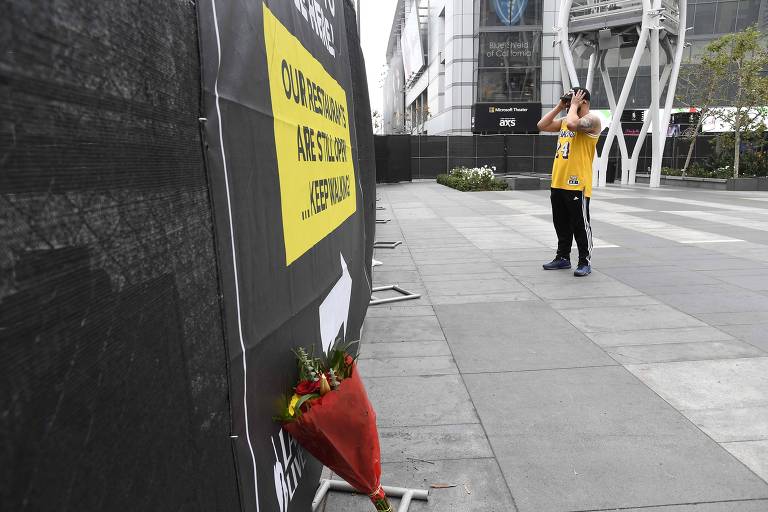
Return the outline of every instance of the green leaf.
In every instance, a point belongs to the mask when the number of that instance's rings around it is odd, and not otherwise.
[[[313,394],[302,395],[297,402],[294,410],[295,412],[295,416],[298,417],[302,414],[301,407],[310,400],[321,397],[319,393],[311,393]]]

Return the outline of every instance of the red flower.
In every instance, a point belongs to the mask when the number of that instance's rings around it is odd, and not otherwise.
[[[353,362],[350,376],[342,381],[338,389],[313,401],[312,407],[296,420],[283,423],[285,430],[318,460],[360,492],[370,496],[378,511],[392,510],[380,485],[381,465],[379,438],[376,423],[376,414],[368,398],[363,384]]]
[[[305,380],[299,382],[295,389],[296,395],[305,395],[314,393],[318,393],[320,388],[320,382],[318,381],[314,382]]]

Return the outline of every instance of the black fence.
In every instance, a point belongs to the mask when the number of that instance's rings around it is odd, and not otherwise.
[[[396,135],[376,136],[377,181],[382,182],[394,182],[415,179],[430,179],[455,167],[464,166],[472,167],[486,165],[495,166],[497,172],[513,174],[520,173],[551,173],[552,161],[556,147],[557,137],[552,135],[520,134],[516,135],[480,135],[462,136]],[[685,161],[690,142],[680,137],[669,137],[666,142],[662,166],[680,168]],[[711,136],[699,136],[694,147],[693,161],[701,161],[712,155]],[[611,181],[620,174],[620,154],[618,142],[614,141],[609,160],[607,177]],[[642,172],[651,166],[652,137],[647,136],[638,160],[638,172]],[[634,147],[638,136],[628,135],[626,139],[630,155]],[[603,135],[598,144],[598,150],[602,150],[605,139]]]
[[[296,384],[296,364],[291,349],[301,345],[319,354],[327,338],[358,339],[369,301],[375,220],[375,157],[365,72],[352,0],[321,5],[333,42],[321,40],[293,2],[219,0],[90,2],[86,0],[2,1],[0,75],[0,511],[309,511],[322,465],[303,452],[274,419],[281,396]],[[275,119],[294,101],[271,97],[267,83],[279,55],[295,58],[317,77],[343,90],[326,93],[346,106],[332,128],[323,128],[324,114],[307,110],[300,122],[320,127],[352,150],[334,166],[318,165],[294,196],[291,180],[280,180]],[[322,308],[335,289],[347,290],[347,313],[342,323],[335,307]],[[346,196],[328,204],[328,182],[345,177]],[[267,29],[287,42],[272,53],[265,50]],[[291,218],[280,209],[284,195],[296,199]],[[296,156],[295,138],[287,137],[281,151]],[[347,216],[319,215],[343,207]],[[302,246],[289,262],[289,244]],[[293,159],[282,170],[293,171]]]
[[[85,2],[81,0],[29,2],[21,0],[3,3],[4,48],[0,60],[0,404],[0,511],[74,510],[240,510],[240,502],[231,445],[227,369],[211,211],[200,133],[200,71],[194,2]]]

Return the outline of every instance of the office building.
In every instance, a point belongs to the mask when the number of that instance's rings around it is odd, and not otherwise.
[[[388,70],[384,82],[383,133],[424,133],[436,135],[481,133],[516,133],[536,132],[535,124],[541,115],[555,104],[562,92],[560,66],[554,44],[559,0],[398,0],[387,49]],[[768,0],[689,0],[686,26],[690,27],[683,65],[690,65],[710,40],[723,34],[740,30],[755,23],[764,28],[768,19]],[[625,109],[646,109],[650,102],[650,67],[646,53]],[[619,92],[632,55],[617,48],[608,53],[607,60],[614,91]],[[595,80],[592,103],[593,110],[608,109],[608,102],[600,80]],[[586,61],[576,60],[576,67],[582,81],[586,78]],[[617,3],[640,2],[640,0],[617,0]]]

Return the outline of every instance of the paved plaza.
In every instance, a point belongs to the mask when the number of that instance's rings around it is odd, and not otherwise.
[[[430,503],[413,502],[410,511],[547,512],[603,511],[664,512],[768,512],[768,193],[610,187],[594,191],[592,212],[595,247],[592,276],[576,279],[570,271],[542,271],[541,264],[553,258],[555,239],[547,191],[461,193],[431,182],[379,186],[379,218],[392,220],[377,226],[377,241],[404,241],[398,248],[377,250],[375,257],[385,264],[374,269],[375,284],[396,284],[422,294],[421,299],[370,307],[364,329],[360,369],[377,412],[382,446],[383,484],[431,489]],[[326,504],[326,512],[368,511],[372,505],[363,497],[334,493]]]

